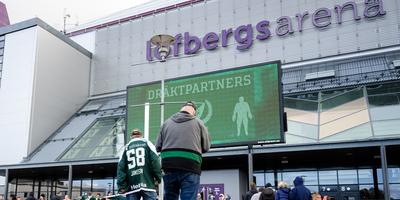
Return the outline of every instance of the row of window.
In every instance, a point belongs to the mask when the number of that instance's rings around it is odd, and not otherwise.
[[[48,181],[36,181],[34,182],[30,180],[18,180],[18,185],[13,184],[9,184],[9,194],[15,194],[23,200],[28,197],[29,192],[34,191],[34,197],[37,198],[42,194],[46,195],[45,196],[44,200],[50,200],[53,195],[54,197],[55,191],[60,191],[63,198],[63,195],[68,194],[68,180]],[[83,180],[73,180],[72,187],[72,194],[68,196],[74,200],[79,200],[81,196],[87,196],[89,192],[92,192],[95,197],[98,192],[102,198],[107,195],[109,191],[115,191],[112,193],[116,194],[117,190],[116,179],[108,178],[103,179]]]
[[[292,189],[293,187],[292,182],[296,176],[301,176],[304,180],[304,184],[311,192],[315,193],[320,192],[324,194],[326,192],[343,192],[340,188],[345,188],[344,193],[350,188],[359,192],[359,199],[384,199],[384,189],[382,175],[382,169],[354,169],[352,170],[340,170],[318,171],[281,172],[261,173],[253,173],[256,179],[257,189],[264,186],[268,181],[275,189],[281,181],[286,182]],[[392,199],[400,199],[400,168],[388,168],[388,173],[390,197]]]
[[[268,182],[274,186],[275,184],[279,184],[279,182],[283,181],[292,186],[292,182],[296,176],[301,176],[304,180],[304,185],[326,185],[349,184],[374,184],[374,175],[376,172],[376,178],[378,183],[381,184],[383,183],[382,174],[382,170],[377,168],[375,172],[374,169],[355,169],[353,170],[341,170],[319,171],[310,171],[288,172],[257,173],[253,173],[256,178],[256,185],[260,186],[264,186]],[[388,168],[389,183],[400,183],[400,168]]]
[[[331,90],[327,91],[315,92],[303,94],[289,95],[285,97],[284,103],[285,107],[292,108],[309,111],[317,112],[319,104],[320,103],[320,112],[330,109],[359,98],[367,96],[368,98],[370,108],[371,107],[377,107],[391,105],[396,105],[400,104],[400,82],[394,82],[396,83],[380,84],[366,86],[366,95],[362,87],[358,88],[348,88]]]

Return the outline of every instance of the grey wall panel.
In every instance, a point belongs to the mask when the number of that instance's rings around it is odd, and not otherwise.
[[[233,5],[232,1],[219,1],[220,11],[220,13],[223,13],[225,11],[229,11],[233,10]]]
[[[128,51],[125,51],[127,52],[123,52],[125,53],[121,55],[119,61],[119,65],[117,66],[130,66],[131,62],[130,63],[131,57],[132,56],[130,56]]]
[[[220,14],[220,21],[221,23],[229,21],[232,21],[234,16],[233,10],[224,10],[226,11],[221,11]]]
[[[134,34],[141,33],[142,24],[142,20],[140,19],[136,19],[138,20],[133,20],[133,21],[129,23],[133,24],[131,26],[131,33]]]
[[[95,73],[97,74],[97,78],[100,79],[106,79],[108,77],[107,70],[108,72],[108,68],[104,68],[102,69],[96,69]]]
[[[235,56],[232,54],[227,54],[229,55],[222,56],[221,59],[220,64],[221,62],[221,68],[223,69],[230,68],[234,66],[235,66]],[[218,63],[220,59],[216,58],[214,58],[216,62],[214,63]],[[217,68],[216,66],[215,68]]]
[[[107,39],[108,31],[109,30],[104,28],[102,29],[98,29],[96,32],[96,42],[106,41]]]
[[[130,35],[132,30],[131,25],[133,25],[129,22],[125,22],[119,25],[120,27],[120,37],[124,36],[128,36]]]
[[[130,51],[130,47],[131,47],[130,45],[125,43],[121,43],[121,45],[119,47],[119,52],[118,56],[121,58],[125,55],[129,55]],[[120,64],[122,64],[121,62]]]
[[[235,8],[246,7],[248,6],[248,0],[247,1],[245,0],[233,0],[233,3]]]
[[[126,34],[121,34],[121,37],[119,39],[119,46],[128,45],[129,47],[130,40],[131,36],[130,38],[129,32],[124,33]]]
[[[267,60],[267,55],[265,51],[265,49],[260,49],[258,50],[252,51],[251,63],[257,63],[266,62]]]

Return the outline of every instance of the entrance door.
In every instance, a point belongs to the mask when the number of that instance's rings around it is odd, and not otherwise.
[[[328,200],[339,200],[337,197],[337,193],[323,193],[324,196],[328,196],[329,197]]]
[[[341,193],[341,199],[339,200],[359,200],[358,195],[357,193]]]

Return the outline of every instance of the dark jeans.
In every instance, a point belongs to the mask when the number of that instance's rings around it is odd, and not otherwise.
[[[172,171],[166,170],[164,171],[165,175],[163,175],[164,184],[165,198],[167,200],[177,200],[179,199],[179,189],[181,193],[180,198],[182,200],[195,200],[197,199],[197,195],[200,183],[200,175],[192,172],[182,171]]]
[[[157,199],[157,195],[156,192],[150,191],[146,191],[140,190],[140,191],[126,195],[126,200],[140,200],[141,197],[143,197],[143,200],[155,200]]]

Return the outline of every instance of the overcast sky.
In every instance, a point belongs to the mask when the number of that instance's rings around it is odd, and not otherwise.
[[[63,24],[64,8],[67,8],[67,12],[71,17],[67,18],[67,29],[77,23],[82,24],[106,15],[126,9],[149,1],[151,0],[116,0],[112,1],[108,0],[1,0],[6,6],[11,25],[13,24],[33,18],[37,16],[48,24],[59,30],[63,30]]]

